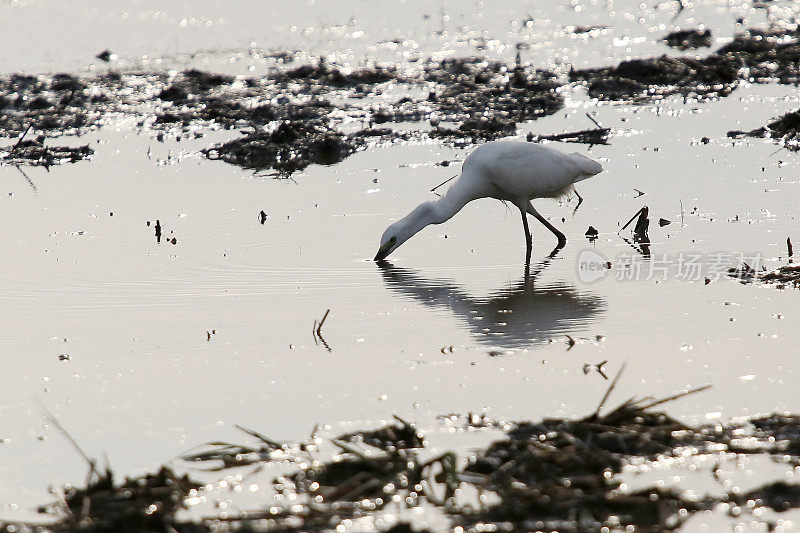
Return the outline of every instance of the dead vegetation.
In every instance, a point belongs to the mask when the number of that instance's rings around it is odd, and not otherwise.
[[[116,484],[110,471],[100,474],[93,468],[86,488],[65,487],[63,499],[44,509],[60,519],[40,531],[328,531],[352,520],[372,516],[391,506],[435,508],[467,531],[557,530],[570,532],[612,530],[662,531],[677,529],[696,512],[713,509],[721,503],[736,505],[739,512],[752,512],[752,520],[763,520],[757,509],[767,507],[779,512],[800,506],[800,487],[780,479],[744,493],[735,490],[721,495],[694,495],[676,487],[653,486],[633,491],[625,490],[619,477],[626,465],[656,462],[668,457],[751,455],[764,454],[791,468],[800,462],[800,416],[775,414],[724,425],[690,426],[657,409],[664,404],[707,389],[702,387],[662,398],[632,398],[610,409],[605,408],[620,379],[621,371],[612,381],[596,410],[584,418],[498,424],[481,418],[448,416],[447,421],[477,428],[505,428],[506,436],[462,459],[452,452],[431,454],[421,433],[410,423],[397,417],[395,422],[370,431],[352,432],[327,440],[313,435],[308,443],[278,442],[250,429],[238,428],[257,441],[255,446],[212,441],[183,456],[182,460],[203,470],[218,472],[250,465],[277,463],[296,466],[294,471],[273,479],[274,499],[265,495],[265,508],[206,519],[198,523],[175,520],[185,498],[204,490],[185,476],[180,478],[169,469]],[[339,450],[329,460],[321,457],[321,447],[325,442]],[[492,494],[490,500],[474,499],[464,494]]]
[[[72,163],[89,158],[95,151],[87,145],[73,147],[67,146],[47,146],[43,136],[35,140],[23,140],[11,146],[0,148],[0,164],[15,165],[41,166],[47,168],[65,163]]]
[[[172,531],[189,532],[198,530],[194,524],[181,522],[176,517],[177,512],[185,507],[183,500],[200,486],[185,476],[178,476],[169,468],[163,467],[156,473],[127,479],[121,483],[116,483],[111,469],[101,473],[92,468],[86,488],[65,487],[61,501],[45,507],[39,511],[59,516],[59,520],[46,530],[56,532],[84,531],[89,532],[126,532],[159,533]]]
[[[800,288],[800,265],[785,265],[773,271],[763,274],[759,279],[765,283],[774,284],[781,289],[790,287],[795,288]]]

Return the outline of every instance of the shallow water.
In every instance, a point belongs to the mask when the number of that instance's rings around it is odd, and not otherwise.
[[[223,163],[206,161],[196,151],[236,134],[215,131],[201,138],[161,143],[125,122],[82,137],[97,150],[91,161],[50,169],[24,169],[32,184],[14,167],[0,167],[1,249],[6,250],[0,284],[0,349],[3,353],[0,516],[16,520],[49,499],[47,485],[83,480],[86,469],[57,431],[41,418],[38,401],[49,407],[91,457],[106,454],[117,473],[139,473],[208,440],[242,440],[232,425],[241,424],[280,439],[300,439],[320,422],[332,432],[374,425],[396,414],[418,422],[435,446],[466,448],[474,442],[453,437],[435,417],[448,413],[484,412],[501,420],[581,415],[593,410],[609,382],[583,365],[604,362],[608,374],[628,362],[619,396],[663,394],[708,383],[714,388],[668,407],[670,413],[695,422],[777,411],[800,411],[796,392],[799,292],[742,284],[725,276],[712,282],[677,279],[677,257],[700,254],[706,262],[716,253],[762,255],[768,268],[784,260],[786,236],[795,236],[800,198],[797,156],[763,140],[731,141],[727,130],[755,128],[799,105],[793,86],[742,86],[726,99],[699,103],[676,97],[649,105],[597,104],[580,87],[565,88],[566,109],[523,126],[521,132],[552,133],[589,127],[585,112],[615,131],[608,146],[550,144],[600,160],[607,171],[579,186],[586,201],[573,216],[574,203],[536,202],[541,212],[564,227],[570,244],[550,258],[555,239],[535,221],[532,276],[526,281],[520,215],[497,201],[475,201],[444,226],[431,226],[399,249],[382,268],[371,261],[384,227],[432,195],[429,190],[458,171],[437,163],[463,159],[469,151],[433,143],[408,143],[369,149],[330,167],[312,166],[288,181],[261,177]],[[100,34],[81,33],[59,50],[42,43],[20,50],[9,32],[0,31],[0,71],[82,71],[91,55],[107,47],[120,54],[123,67],[218,66],[252,46],[278,50],[306,47],[311,54],[335,50],[348,36],[357,41],[345,57],[388,57],[379,41],[395,37],[377,29],[369,12],[353,23],[327,3],[318,6],[321,23],[305,20],[303,26],[327,28],[327,38],[300,38],[289,28],[296,13],[275,14],[273,35],[244,7],[232,13],[217,3],[158,9],[147,2],[113,5],[86,18],[87,6],[38,18],[49,2],[0,4],[0,30],[12,20],[49,24],[63,14],[94,28],[105,19]],[[532,6],[535,31],[556,45],[570,38],[566,61],[580,66],[667,51],[666,47],[635,36],[651,35],[675,13],[667,4],[643,8],[653,22],[638,25],[602,2],[559,6],[545,24],[542,5]],[[495,6],[487,13],[446,5],[451,25],[466,19],[469,29],[436,37],[438,21],[411,14],[440,12],[438,3],[407,9],[417,53],[476,54],[467,37],[487,19],[486,35],[507,47],[487,51],[512,58],[508,34],[525,9]],[[700,1],[683,20],[715,20],[722,39],[736,28],[720,21],[745,14],[753,25],[765,17],[764,11]],[[643,204],[650,208],[650,259],[617,235],[617,231]],[[613,265],[602,281],[582,282],[578,262],[583,251],[594,250]],[[580,24],[609,24],[608,35],[577,40],[558,31],[575,20],[576,5],[585,7]],[[150,20],[154,39],[125,45],[115,33],[139,28]],[[616,280],[622,264],[641,264],[640,280]],[[323,329],[324,343],[314,341],[311,325],[331,309]],[[152,225],[157,218],[173,244],[157,243]],[[179,26],[188,13],[213,23]],[[590,224],[601,232],[593,245],[582,236]],[[543,45],[529,50],[532,58],[551,55]],[[629,34],[629,47],[613,44]],[[663,280],[658,265],[671,269]],[[208,49],[194,58],[180,55]],[[247,72],[241,63],[227,70]],[[268,65],[259,59],[256,75]]]

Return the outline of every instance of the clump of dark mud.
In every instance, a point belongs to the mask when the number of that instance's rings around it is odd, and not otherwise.
[[[359,136],[341,134],[323,121],[287,121],[280,124],[274,131],[268,132],[257,131],[219,146],[202,151],[210,159],[217,159],[249,169],[260,170],[272,169],[285,174],[301,170],[311,164],[329,165],[339,162],[356,151],[364,142]]]
[[[728,132],[728,136],[734,138],[739,138],[747,136],[752,137],[770,138],[783,141],[785,147],[792,150],[800,150],[800,110],[790,112],[770,123],[766,126],[748,131],[733,130]]]
[[[775,81],[785,84],[797,84],[800,80],[800,61],[800,46],[797,30],[789,31],[765,32],[754,30],[750,30],[742,34],[736,36],[732,42],[724,46],[714,53],[719,56],[733,58],[746,68],[742,73],[742,77],[751,81],[761,83]]]
[[[677,94],[698,97],[725,96],[735,88],[738,77],[738,64],[734,59],[713,54],[703,59],[662,57],[624,61],[617,66],[593,69],[572,70],[569,77],[573,81],[584,81],[588,83],[588,92],[590,96],[608,100],[647,98]]]
[[[711,46],[711,31],[707,29],[703,31],[696,29],[682,30],[673,32],[664,37],[664,40],[668,46],[682,50],[694,49]]]
[[[570,80],[587,82],[589,95],[606,100],[641,99],[676,94],[698,98],[728,95],[735,87],[739,79],[759,83],[775,81],[786,84],[800,84],[800,44],[797,30],[785,30],[767,31],[750,30],[736,36],[732,42],[720,48],[705,58],[699,59],[688,57],[675,58],[665,57],[627,60],[614,67],[574,70],[570,74]],[[666,37],[666,41],[689,48],[706,41],[705,33],[679,32]]]
[[[51,77],[44,76],[39,77],[15,74],[0,80],[0,136],[13,136],[21,134],[32,127],[34,131],[50,132],[60,135],[80,132],[92,125],[102,114],[96,107],[103,99],[103,95],[96,93],[82,80],[68,74],[57,74]]]
[[[253,170],[272,170],[284,175],[306,168],[310,164],[330,164],[340,161],[367,144],[413,138],[432,138],[463,145],[515,135],[519,123],[555,113],[564,105],[556,75],[523,63],[518,56],[515,64],[475,57],[423,61],[417,73],[381,66],[339,67],[323,59],[314,64],[292,65],[257,78],[234,77],[191,69],[177,74],[138,72],[112,72],[80,78],[65,74],[38,76],[13,75],[0,78],[0,136],[14,137],[30,129],[37,135],[54,136],[83,133],[121,115],[136,117],[143,131],[156,133],[160,141],[168,133],[179,139],[184,135],[202,136],[201,128],[237,128],[249,131],[242,138],[202,151],[205,155]],[[571,71],[570,80],[585,83],[591,96],[608,100],[645,100],[672,94],[698,98],[727,95],[741,81],[797,83],[800,48],[795,30],[751,31],[738,35],[732,42],[701,60],[693,57],[632,59],[610,67]],[[12,162],[39,161],[48,166],[56,161],[74,161],[89,155],[88,149],[66,153],[64,148],[43,150],[29,144],[30,156],[20,151]],[[547,136],[552,139],[595,144],[606,142],[608,131],[601,128]],[[401,84],[422,97],[405,96],[391,103],[377,103],[366,96],[381,94],[389,84]],[[673,33],[666,40],[683,48],[703,44],[711,37],[707,32],[694,31]],[[405,122],[428,122],[433,129],[414,128],[409,131],[375,125]],[[768,134],[794,140],[795,132],[776,123]],[[344,133],[340,124],[363,124],[360,131]]]
[[[531,69],[518,62],[514,67],[498,61],[488,61],[482,58],[460,58],[431,63],[426,66],[423,76],[425,81],[436,85],[425,104],[416,107],[430,109],[429,120],[435,115],[437,122],[449,122],[460,123],[457,128],[436,127],[430,135],[439,138],[470,138],[478,140],[487,140],[515,134],[517,123],[553,114],[563,106],[563,99],[557,90],[560,85],[551,72]]]
[[[271,78],[279,82],[292,82],[308,84],[316,83],[337,88],[361,88],[394,80],[401,79],[394,67],[373,66],[345,71],[328,64],[324,58],[320,58],[316,65],[303,65],[287,71],[276,74]]]

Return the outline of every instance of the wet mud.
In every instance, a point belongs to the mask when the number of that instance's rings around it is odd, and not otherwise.
[[[175,74],[146,72],[111,72],[92,77],[78,77],[67,74],[48,76],[11,75],[0,79],[0,137],[18,137],[27,131],[35,139],[65,135],[79,135],[121,116],[135,116],[142,131],[175,137],[203,135],[203,128],[243,129],[244,136],[224,144],[206,148],[203,155],[249,169],[287,175],[313,164],[335,164],[371,143],[390,142],[417,137],[464,145],[515,135],[520,123],[553,114],[564,106],[560,88],[566,82],[584,83],[590,96],[605,100],[645,100],[677,93],[697,99],[729,95],[740,81],[799,83],[800,48],[795,31],[747,31],[704,58],[665,56],[624,61],[616,66],[570,71],[567,80],[518,60],[509,63],[477,57],[422,61],[416,72],[377,65],[345,70],[321,59],[315,64],[291,65],[258,78],[244,78],[193,70]],[[11,152],[4,148],[3,159],[6,163],[50,165],[87,158],[91,148],[43,147],[27,142]],[[611,130],[599,128],[532,138],[599,144],[606,143]],[[708,30],[687,30],[666,36],[667,44],[685,49],[706,45],[711,37]],[[763,134],[795,140],[796,126],[787,115],[782,123],[769,124]],[[375,101],[389,88],[399,85],[427,95],[422,97],[402,96],[393,102]],[[428,122],[431,129],[405,131],[395,126],[410,122]],[[355,122],[363,124],[356,132],[342,127]]]
[[[692,29],[690,30],[681,30],[673,32],[664,37],[664,41],[668,46],[682,50],[695,49],[705,47],[711,47],[712,39],[711,31],[707,29],[702,31],[698,29]]]
[[[605,100],[643,99],[679,94],[689,97],[699,98],[724,96],[733,91],[739,78],[737,72],[738,65],[735,59],[712,54],[705,59],[660,57],[625,61],[614,67],[570,71],[570,80],[586,82],[589,96]]]
[[[766,32],[755,30],[749,30],[735,37],[733,41],[701,59],[689,57],[674,58],[666,56],[625,61],[614,67],[574,70],[570,74],[570,80],[585,82],[589,95],[604,100],[650,99],[675,94],[697,98],[726,96],[732,92],[741,80],[757,83],[777,82],[784,84],[797,84],[800,79],[800,44],[795,31],[782,31]],[[666,37],[668,44],[682,48],[691,48],[705,38],[705,34],[697,34],[690,32],[680,32]]]

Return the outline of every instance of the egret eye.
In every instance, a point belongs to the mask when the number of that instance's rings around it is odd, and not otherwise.
[[[392,243],[396,242],[397,240],[397,238],[393,236],[393,237],[390,238],[389,242]]]

